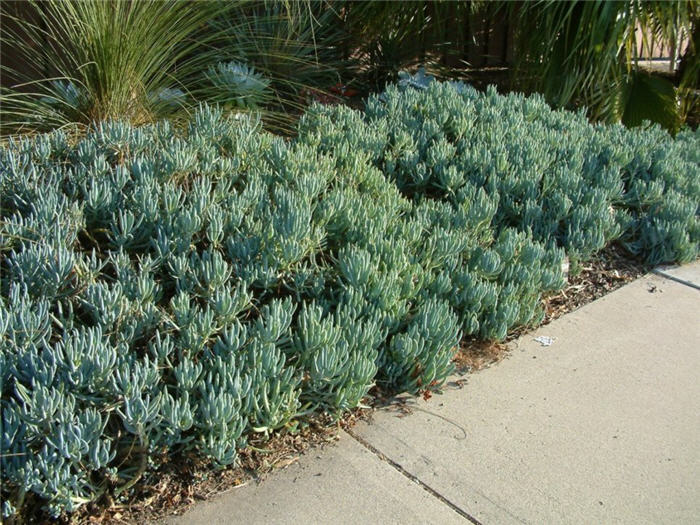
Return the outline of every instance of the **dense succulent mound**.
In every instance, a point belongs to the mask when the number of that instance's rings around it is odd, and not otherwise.
[[[655,130],[639,132],[589,126],[581,117],[549,110],[539,99],[478,94],[464,87],[437,84],[424,92],[389,92],[369,102],[367,112],[317,108],[302,123],[300,137],[289,142],[262,131],[254,118],[224,118],[216,109],[202,108],[183,131],[164,123],[136,128],[120,123],[102,123],[76,143],[60,132],[19,140],[0,150],[2,202],[0,232],[0,389],[2,393],[2,495],[5,516],[21,510],[29,494],[44,500],[53,514],[69,511],[104,494],[121,495],[165,454],[194,453],[222,465],[234,463],[249,434],[291,428],[310,410],[338,414],[358,405],[375,382],[387,390],[417,392],[438,389],[452,369],[454,350],[463,335],[498,341],[515,327],[537,324],[543,318],[541,295],[563,287],[565,254],[580,259],[619,236],[651,260],[695,258],[698,245],[698,166],[696,138],[688,133],[675,141]]]
[[[552,110],[540,96],[500,95],[491,87],[485,94],[461,83],[442,83],[433,81],[405,90],[395,85],[379,96],[370,99],[363,113],[344,107],[315,106],[305,116],[301,124],[302,139],[334,154],[360,150],[398,185],[403,194],[418,202],[428,197],[459,205],[467,195],[484,190],[496,207],[492,224],[497,231],[510,227],[531,234],[535,240],[546,243],[557,241],[576,264],[619,237],[631,251],[652,263],[694,260],[699,254],[700,226],[698,211],[700,196],[699,132],[683,131],[675,139],[659,127],[628,129],[621,125],[591,125],[582,114]]]

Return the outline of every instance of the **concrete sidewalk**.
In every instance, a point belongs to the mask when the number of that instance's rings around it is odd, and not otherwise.
[[[411,400],[415,413],[406,416],[390,409],[378,411],[372,422],[359,424],[350,435],[343,433],[337,446],[313,451],[285,470],[273,474],[262,484],[241,487],[196,506],[183,516],[169,519],[172,524],[261,523],[654,523],[700,523],[700,288],[700,262],[680,269],[661,269],[514,342],[511,356],[497,366],[469,376],[462,389],[454,385],[428,402]],[[553,345],[545,347],[533,339],[541,335],[553,338]]]

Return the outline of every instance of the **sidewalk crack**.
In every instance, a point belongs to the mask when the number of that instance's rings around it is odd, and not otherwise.
[[[463,510],[458,506],[449,500],[437,491],[409,472],[400,465],[388,457],[367,441],[349,429],[345,429],[345,432],[376,456],[381,460],[386,462],[406,478],[417,484],[427,492],[449,507],[463,518],[475,525],[483,525],[480,521]]]
[[[653,269],[652,273],[659,276],[676,282],[681,284],[695,289],[700,291],[700,286],[693,283],[689,281],[670,275],[666,273],[661,270]]]

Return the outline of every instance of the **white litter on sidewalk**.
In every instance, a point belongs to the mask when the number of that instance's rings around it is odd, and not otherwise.
[[[534,341],[538,342],[543,346],[547,347],[552,345],[554,341],[554,338],[547,336],[539,336],[535,338],[534,337]]]

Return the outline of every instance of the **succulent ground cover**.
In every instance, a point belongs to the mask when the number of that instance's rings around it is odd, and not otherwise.
[[[218,109],[202,107],[183,130],[165,122],[139,127],[117,122],[99,123],[77,141],[59,132],[16,140],[1,150],[0,298],[3,514],[8,518],[37,499],[55,516],[102,497],[119,498],[167,458],[192,457],[221,466],[236,464],[249,439],[284,429],[293,434],[307,415],[320,412],[334,418],[359,405],[373,385],[392,392],[428,393],[439,389],[454,367],[453,357],[462,337],[498,342],[514,329],[538,324],[547,315],[541,298],[565,287],[567,259],[576,273],[594,253],[616,240],[651,263],[695,259],[700,241],[698,135],[684,131],[675,139],[656,128],[629,131],[621,126],[591,126],[581,115],[552,111],[540,98],[477,92],[460,84],[434,83],[420,89],[389,88],[382,96],[370,99],[365,110],[314,107],[301,122],[298,137],[289,141],[265,132],[253,117],[225,117]]]
[[[181,515],[192,505],[243,485],[262,482],[278,470],[283,469],[301,459],[302,455],[315,453],[338,439],[340,429],[350,430],[359,420],[371,420],[375,410],[393,410],[400,417],[411,414],[414,408],[411,401],[404,396],[395,397],[375,386],[369,391],[367,399],[368,406],[363,405],[346,413],[338,420],[327,414],[318,414],[304,418],[296,432],[277,432],[270,436],[259,434],[249,435],[248,446],[240,451],[236,467],[221,469],[194,454],[170,457],[166,454],[160,457],[157,468],[146,473],[141,481],[123,498],[116,502],[108,496],[81,508],[71,516],[63,516],[59,523],[152,523],[174,514]],[[646,273],[647,267],[615,246],[611,246],[588,261],[579,274],[570,276],[568,285],[557,293],[543,298],[545,310],[544,324],[618,288]],[[455,356],[456,374],[461,377],[447,383],[443,389],[463,389],[468,379],[465,375],[485,369],[507,357],[510,352],[509,340],[523,334],[523,330],[514,330],[503,343],[473,339],[463,339]],[[29,521],[45,521],[47,514],[37,507],[34,514],[30,514]],[[424,397],[430,397],[430,392],[424,392]]]
[[[306,114],[301,124],[303,140],[317,144],[324,151],[362,150],[399,188],[403,194],[415,201],[436,200],[458,205],[473,192],[484,191],[496,208],[491,226],[498,232],[510,228],[530,234],[535,241],[563,246],[575,266],[617,238],[649,263],[692,260],[698,256],[699,225],[697,216],[700,181],[698,174],[698,131],[683,131],[674,138],[658,127],[631,130],[621,125],[591,125],[582,114],[551,110],[540,96],[500,95],[492,88],[483,93],[462,84],[427,81],[406,83],[417,90],[391,85],[382,95],[370,98],[363,113],[341,106],[317,106]]]

